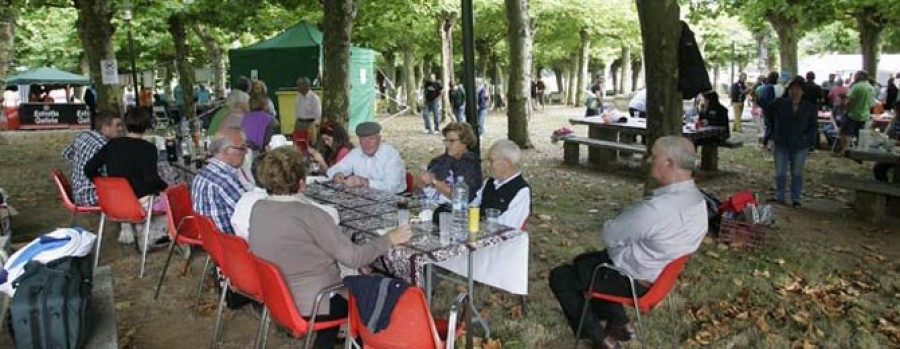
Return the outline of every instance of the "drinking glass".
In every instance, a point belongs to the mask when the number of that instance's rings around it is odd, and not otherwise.
[[[452,218],[451,213],[447,212],[443,212],[439,214],[439,240],[441,245],[446,245],[450,244],[451,240],[452,232]]]
[[[492,230],[497,228],[499,226],[499,222],[500,210],[495,208],[486,208],[485,211],[485,218],[488,229]]]

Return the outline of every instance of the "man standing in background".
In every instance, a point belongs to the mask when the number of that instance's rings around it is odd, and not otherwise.
[[[312,126],[319,123],[321,119],[322,110],[320,101],[318,97],[314,92],[310,90],[310,80],[304,76],[297,79],[298,94],[295,101],[295,114],[296,120],[294,130],[307,130]]]
[[[746,98],[747,92],[746,80],[747,76],[745,72],[740,72],[738,81],[731,86],[730,95],[734,116],[734,132],[741,132],[742,128],[742,121],[741,119]]]

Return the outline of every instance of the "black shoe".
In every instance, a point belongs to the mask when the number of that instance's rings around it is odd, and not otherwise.
[[[793,208],[799,208],[803,205],[799,202],[793,202],[792,204]]]
[[[768,203],[772,203],[782,205],[786,204],[784,200],[779,200],[775,198],[770,198],[766,200]]]
[[[631,324],[627,324],[619,326],[606,326],[605,333],[608,336],[618,341],[624,342],[631,341],[635,336],[635,330]]]

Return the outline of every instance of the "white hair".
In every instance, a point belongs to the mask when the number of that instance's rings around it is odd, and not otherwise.
[[[666,157],[670,158],[676,163],[678,167],[685,170],[694,171],[696,170],[697,157],[694,146],[690,141],[683,137],[679,136],[665,136],[658,139],[656,142],[665,152]]]
[[[500,157],[506,159],[514,165],[518,164],[521,158],[521,151],[518,145],[513,142],[505,139],[496,141],[491,147],[489,151],[490,153],[494,153]]]
[[[238,104],[242,104],[246,107],[250,106],[249,105],[249,101],[250,97],[246,92],[238,90],[233,90],[228,96],[226,102],[226,107],[232,110],[237,109]]]
[[[240,135],[241,139],[246,139],[242,128],[238,127],[227,127],[216,132],[211,141],[209,146],[209,150],[211,154],[217,155],[227,150],[228,148],[236,145],[233,141],[231,135],[236,134]]]

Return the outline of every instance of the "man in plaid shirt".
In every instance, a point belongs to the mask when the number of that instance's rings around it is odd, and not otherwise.
[[[230,222],[236,204],[240,197],[252,187],[252,182],[248,174],[241,167],[248,149],[243,131],[239,128],[225,128],[217,132],[210,144],[209,149],[214,156],[209,162],[195,177],[192,183],[191,192],[194,209],[197,213],[211,218],[219,229],[228,234],[234,234],[234,230]]]
[[[96,191],[93,184],[84,173],[84,165],[106,144],[108,140],[119,136],[122,124],[121,119],[118,115],[104,112],[98,115],[96,124],[100,130],[89,130],[79,133],[71,144],[64,149],[62,154],[63,158],[69,161],[71,165],[70,177],[73,199],[76,205],[83,206],[96,206],[98,202]]]

